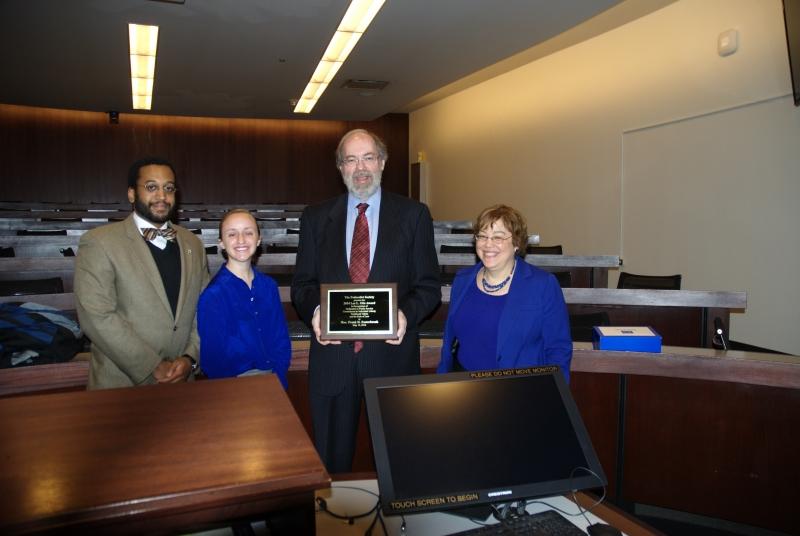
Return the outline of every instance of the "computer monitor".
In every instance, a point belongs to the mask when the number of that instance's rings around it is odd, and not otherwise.
[[[547,496],[575,490],[605,486],[607,482],[569,389],[557,366],[504,370],[376,378],[364,380],[365,395],[383,512],[393,514],[454,509]]]

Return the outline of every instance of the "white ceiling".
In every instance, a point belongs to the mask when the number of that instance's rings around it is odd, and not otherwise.
[[[349,0],[187,0],[182,4],[149,0],[0,0],[0,44],[3,52],[0,73],[0,103],[98,111],[131,112],[127,27],[128,22],[160,25],[153,114],[229,117],[369,120],[391,112],[406,112],[423,102],[425,96],[448,87],[458,89],[457,81],[528,49],[570,29],[617,4],[620,0],[388,0],[311,114],[293,115],[288,100],[299,97],[347,6]],[[388,88],[370,97],[340,86],[348,79],[388,80]],[[629,0],[622,4],[638,3],[637,10],[652,11],[665,3],[659,0]]]

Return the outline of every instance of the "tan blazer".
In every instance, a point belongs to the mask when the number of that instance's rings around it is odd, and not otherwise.
[[[195,313],[199,294],[208,282],[209,276],[204,247],[199,239],[185,228],[175,225],[181,260],[181,285],[175,317],[171,310],[158,269],[150,252],[131,215],[123,221],[103,226],[87,232],[80,239],[74,278],[74,288],[76,307],[81,327],[92,341],[92,355],[88,387],[92,389],[130,386],[155,383],[152,373],[162,359],[173,359],[185,354],[199,359],[199,339],[196,328]]]

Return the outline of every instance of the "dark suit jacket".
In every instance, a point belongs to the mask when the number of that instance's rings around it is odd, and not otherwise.
[[[170,359],[186,354],[199,359],[199,340],[196,329],[195,312],[200,292],[208,282],[208,270],[204,248],[199,239],[185,228],[175,225],[181,260],[181,285],[176,314],[173,315],[157,266],[131,215],[123,221],[99,227],[84,234],[80,239],[74,278],[75,301],[81,327],[92,341],[92,356],[89,379],[89,389],[128,386],[155,383],[152,373],[162,359]]]
[[[563,296],[563,292],[554,275],[529,264],[521,259],[517,259],[517,266],[498,325],[496,352],[495,356],[487,356],[486,369],[516,368],[525,366],[558,365],[568,382],[572,355],[572,345],[567,308]],[[450,351],[454,338],[452,318],[461,308],[470,285],[475,285],[477,273],[482,266],[480,262],[473,266],[459,271],[453,284],[438,373],[452,371],[452,357]]]
[[[358,356],[362,377],[411,374],[419,372],[419,346],[417,329],[420,322],[435,309],[441,298],[438,261],[434,243],[432,220],[428,208],[420,203],[384,190],[381,194],[377,243],[368,283],[383,283],[396,282],[398,286],[398,305],[408,319],[408,327],[402,345],[396,346],[380,341],[367,341]],[[320,304],[319,284],[324,283],[350,283],[345,238],[347,193],[306,209],[301,219],[300,240],[291,292],[294,305],[303,320],[310,325],[315,308]],[[340,356],[352,355],[352,346],[348,344],[321,346],[312,335],[309,366],[310,391],[330,395],[337,394],[353,377],[353,371],[341,366]]]

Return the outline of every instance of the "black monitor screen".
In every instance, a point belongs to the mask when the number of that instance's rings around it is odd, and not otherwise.
[[[534,369],[380,378],[365,381],[366,399],[383,507],[387,513],[448,509],[548,495],[605,484],[605,478],[568,388],[556,366]],[[590,468],[597,477],[577,468]]]

